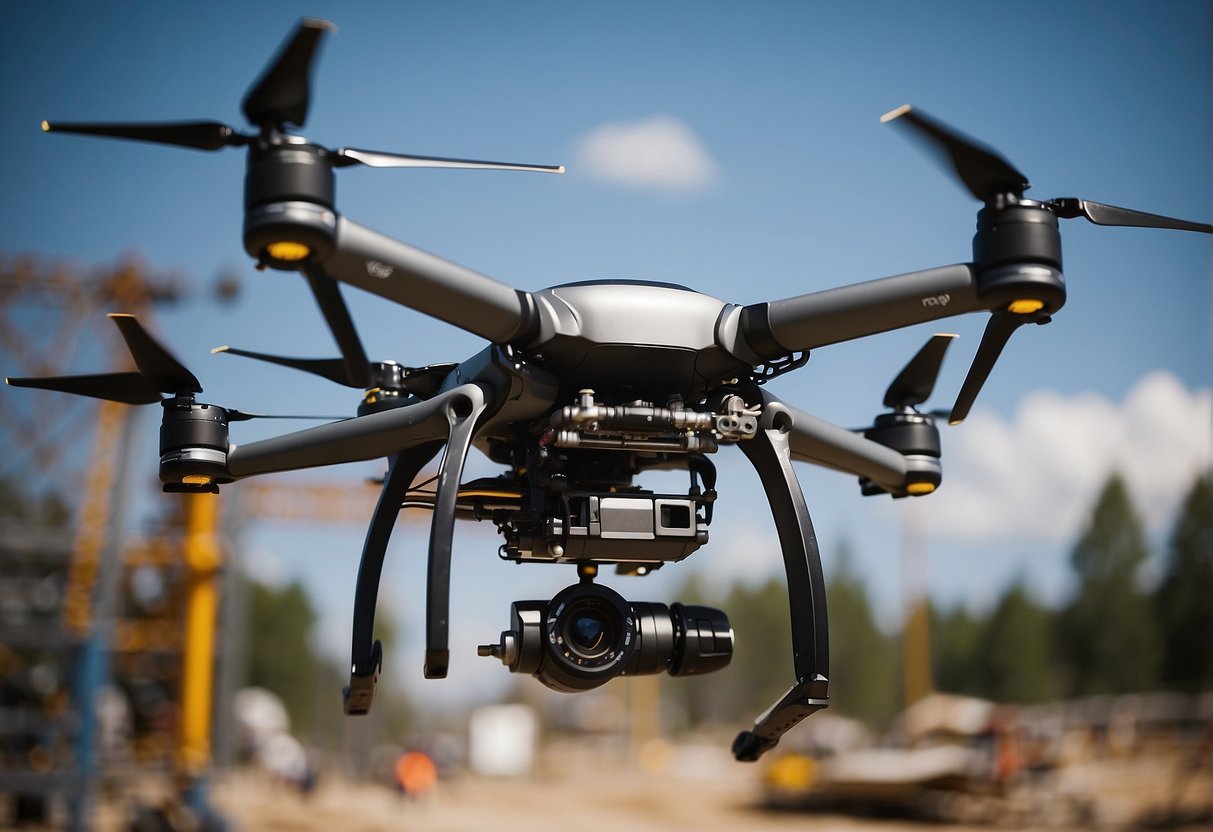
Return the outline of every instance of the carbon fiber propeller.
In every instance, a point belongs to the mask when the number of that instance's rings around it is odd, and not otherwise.
[[[1022,203],[1024,192],[1032,186],[1027,177],[997,151],[907,104],[885,114],[880,121],[902,126],[928,150],[950,168],[970,194],[988,206]],[[974,360],[949,417],[950,424],[958,424],[966,418],[979,392],[1012,334],[1026,323],[1048,323],[1047,315],[998,310],[993,312],[985,330]],[[1044,208],[1063,219],[1082,217],[1097,225],[1170,229],[1213,234],[1213,225],[1174,218],[1073,197],[1062,197],[1039,203]]]
[[[243,98],[241,108],[249,124],[259,129],[257,134],[244,134],[227,124],[212,120],[148,123],[77,123],[42,121],[42,130],[141,141],[211,151],[231,146],[249,145],[281,135],[288,125],[300,128],[305,124],[311,101],[311,73],[323,35],[336,27],[327,21],[305,17]],[[412,167],[495,169],[563,173],[563,166],[536,165],[391,153],[351,148],[326,151],[325,158],[333,168],[361,164],[373,167]]]
[[[886,391],[883,404],[895,410],[913,408],[927,400],[933,391],[946,351],[956,337],[954,334],[936,334],[920,349],[895,378]]]
[[[901,126],[909,131],[929,151],[949,165],[965,187],[976,198],[987,204],[1008,196],[1018,200],[1032,186],[1026,177],[997,151],[907,103],[883,115],[880,121]],[[1161,228],[1213,234],[1213,225],[1174,218],[1073,197],[1060,197],[1042,203],[1061,218],[1083,217],[1095,224],[1110,226]]]
[[[132,405],[154,404],[163,401],[162,393],[174,397],[190,397],[203,391],[198,379],[142,326],[134,315],[117,313],[107,315],[118,327],[137,367],[136,371],[97,374],[46,377],[6,378],[10,386],[62,392]],[[244,421],[256,418],[316,419],[332,420],[345,417],[254,414],[225,408],[228,421]]]
[[[115,313],[108,316],[118,327],[138,369],[133,372],[35,378],[8,378],[7,383],[12,386],[57,391],[135,405],[161,402],[161,393],[176,395],[192,395],[203,391],[196,377],[147,332],[133,315]]]
[[[458,364],[449,363],[436,364],[418,368],[402,367],[391,362],[367,362],[365,381],[352,381],[347,371],[347,362],[341,358],[301,358],[281,356],[240,349],[225,345],[212,349],[213,354],[229,354],[258,360],[310,373],[347,387],[364,389],[390,384],[422,398],[429,398],[437,393],[443,381]]]

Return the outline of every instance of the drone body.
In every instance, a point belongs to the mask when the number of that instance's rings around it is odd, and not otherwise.
[[[886,115],[939,150],[981,204],[971,261],[743,307],[668,283],[591,280],[527,293],[388,237],[343,216],[335,206],[335,170],[344,167],[465,167],[560,172],[563,168],[325,148],[287,130],[307,121],[310,65],[327,23],[305,19],[242,102],[253,135],[210,121],[149,125],[43,124],[45,130],[142,140],[207,150],[246,148],[243,245],[260,266],[303,274],[341,351],[340,359],[302,359],[220,349],[314,373],[363,392],[356,417],[247,444],[229,442],[228,424],[252,416],[197,400],[201,383],[130,316],[113,316],[135,359],[137,372],[48,379],[9,379],[10,383],[141,404],[162,403],[160,475],[166,491],[206,491],[255,475],[381,458],[390,463],[364,545],[356,590],[347,713],[365,713],[372,704],[382,657],[372,629],[380,572],[393,525],[402,506],[432,509],[427,584],[425,676],[446,676],[453,524],[460,518],[494,522],[502,537],[501,556],[518,562],[576,564],[580,580],[549,601],[516,601],[509,631],[479,651],[560,691],[587,690],[625,673],[705,673],[729,663],[733,635],[724,613],[704,607],[629,602],[595,581],[601,565],[638,575],[688,557],[708,541],[717,479],[712,454],[736,444],[758,471],[775,521],[790,594],[795,679],[787,694],[736,739],[735,757],[754,761],[795,724],[828,703],[828,629],[821,565],[814,531],[792,462],[809,462],[855,475],[864,493],[919,497],[933,492],[943,478],[936,414],[916,410],[930,396],[950,336],[932,337],[889,386],[884,413],[858,432],[835,426],[779,400],[762,385],[771,378],[801,367],[816,348],[964,313],[990,312],[989,325],[948,421],[962,422],[1007,340],[1022,324],[1047,322],[1066,300],[1058,219],[1082,216],[1093,222],[1209,232],[1211,227],[1072,198],[1038,201],[1025,198],[1027,178],[995,152],[906,106]],[[480,336],[489,346],[462,363],[415,368],[368,360],[338,285],[353,286]],[[637,474],[651,469],[687,471],[688,490],[658,495],[634,484]],[[473,446],[503,468],[500,477],[464,482],[464,464]],[[441,456],[432,491],[413,485],[422,469]]]

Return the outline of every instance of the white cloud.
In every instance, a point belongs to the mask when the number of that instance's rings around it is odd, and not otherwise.
[[[577,141],[578,169],[599,180],[627,186],[679,191],[701,190],[714,182],[718,174],[718,166],[691,129],[676,117],[660,114],[636,121],[608,123],[595,128]]]
[[[1168,529],[1177,508],[1199,473],[1210,467],[1211,397],[1209,390],[1189,391],[1170,372],[1157,371],[1142,378],[1119,404],[1093,393],[1067,397],[1045,390],[1028,396],[1009,422],[988,411],[976,411],[962,427],[945,431],[944,485],[932,499],[932,530],[937,536],[969,541],[1012,535],[1052,543],[1068,542],[1080,534],[1099,490],[1112,470],[1122,473],[1138,512],[1153,535]]]

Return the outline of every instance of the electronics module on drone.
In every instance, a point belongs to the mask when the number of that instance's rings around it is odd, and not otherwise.
[[[491,520],[503,538],[500,556],[521,563],[576,564],[580,580],[550,599],[514,602],[510,629],[478,651],[559,691],[585,691],[623,674],[703,674],[728,665],[734,637],[724,612],[701,606],[630,602],[595,580],[602,564],[637,575],[686,558],[707,542],[716,495],[713,453],[736,444],[758,471],[772,512],[787,576],[795,678],[787,693],[734,740],[735,758],[754,761],[796,723],[828,704],[828,629],[819,548],[792,462],[808,462],[856,475],[864,495],[926,496],[941,482],[939,413],[918,411],[930,394],[951,336],[936,335],[912,358],[886,391],[884,412],[862,431],[840,428],[775,398],[763,383],[803,365],[814,348],[962,314],[988,312],[988,326],[947,421],[961,423],[1011,334],[1025,324],[1045,324],[1066,300],[1058,219],[1084,217],[1093,223],[1211,232],[1213,227],[1074,198],[1027,199],[1028,179],[995,151],[906,105],[883,116],[938,152],[981,205],[970,261],[762,303],[739,305],[666,283],[601,279],[525,292],[381,234],[336,211],[334,170],[347,166],[480,168],[559,172],[564,168],[326,148],[288,130],[306,123],[312,58],[329,23],[306,18],[242,100],[243,113],[256,132],[243,133],[216,121],[141,124],[43,124],[43,130],[155,142],[204,150],[246,147],[243,246],[261,267],[302,273],[340,349],[340,359],[298,359],[224,348],[228,352],[303,370],[365,392],[354,417],[248,444],[229,445],[229,424],[253,415],[199,401],[200,382],[130,315],[113,315],[138,370],[100,375],[9,379],[9,383],[135,404],[161,403],[160,476],[165,492],[217,492],[220,485],[270,473],[386,457],[389,463],[364,544],[355,592],[351,671],[344,710],[361,715],[372,706],[382,654],[372,630],[379,580],[389,537],[402,506],[432,509],[428,551],[425,677],[447,675],[451,551],[455,520]],[[348,284],[483,337],[486,348],[463,362],[414,368],[367,358],[338,285]],[[685,470],[690,484],[684,493],[654,493],[633,484],[638,474],[649,469]],[[462,482],[465,461],[472,445],[505,469],[499,477]],[[413,484],[425,466],[442,454],[432,489]]]

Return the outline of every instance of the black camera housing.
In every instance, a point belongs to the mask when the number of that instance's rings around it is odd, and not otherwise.
[[[732,658],[733,632],[724,611],[703,606],[641,602],[631,603],[609,588],[585,581],[562,589],[551,601],[517,601],[511,605],[512,629],[502,632],[500,644],[480,646],[480,655],[497,657],[513,672],[524,672],[533,675],[549,688],[563,692],[579,692],[598,687],[616,676],[656,674],[664,671],[676,676],[706,673],[725,667]]]

